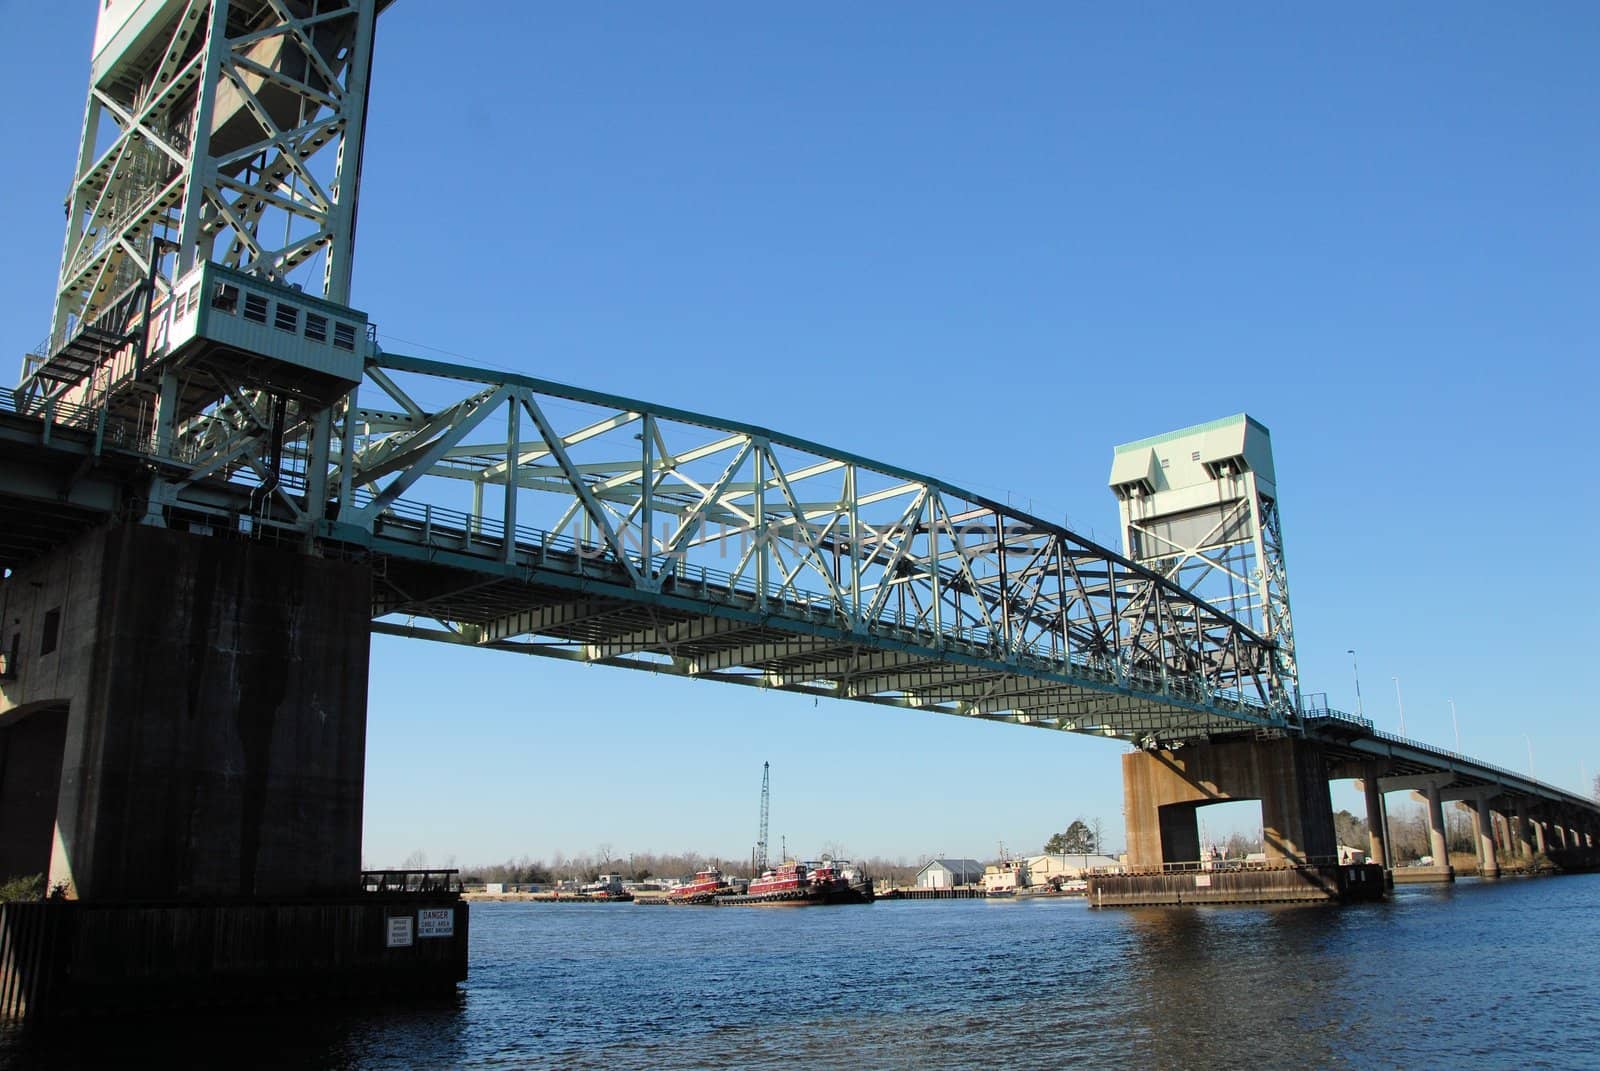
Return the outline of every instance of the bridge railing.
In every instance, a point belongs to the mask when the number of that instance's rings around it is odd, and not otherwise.
[[[1327,720],[1352,725],[1362,730],[1365,735],[1423,753],[1436,760],[1478,772],[1491,773],[1511,780],[1533,784],[1551,795],[1574,796],[1570,792],[1537,780],[1534,776],[1476,758],[1456,751],[1377,729],[1371,719],[1324,707],[1304,712],[1306,728],[1315,728],[1318,721]]]
[[[1302,709],[1302,717],[1309,723],[1321,720],[1333,721],[1353,726],[1369,732],[1373,731],[1373,721],[1362,716],[1326,707],[1311,709]]]
[[[1535,784],[1553,793],[1570,794],[1555,786],[1551,786],[1539,781],[1530,774],[1516,771],[1447,749],[1379,730],[1372,730],[1372,735],[1377,738],[1424,752],[1438,758],[1492,772],[1516,780]]]
[[[458,869],[396,869],[392,870],[366,870],[361,873],[361,887],[367,894],[459,894],[462,890]]]

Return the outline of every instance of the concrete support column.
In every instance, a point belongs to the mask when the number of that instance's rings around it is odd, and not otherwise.
[[[1537,854],[1542,855],[1547,854],[1547,848],[1546,835],[1543,821],[1535,818],[1532,822],[1532,831],[1534,835]]]
[[[1533,857],[1534,849],[1532,841],[1532,823],[1525,810],[1519,812],[1517,818],[1518,845],[1519,855],[1525,862]]]
[[[1480,798],[1477,802],[1477,827],[1478,831],[1480,876],[1486,878],[1496,878],[1500,876],[1494,827],[1494,815],[1486,798]]]
[[[1378,782],[1377,766],[1374,764],[1369,766],[1367,775],[1364,779],[1367,821],[1369,829],[1369,846],[1368,853],[1370,860],[1385,867],[1389,865],[1387,858],[1384,835],[1385,829],[1385,819],[1382,794]]]
[[[1558,822],[1552,824],[1552,828],[1557,848],[1564,850],[1567,846],[1567,836],[1565,828]]]
[[[1441,794],[1441,790],[1435,785],[1431,784],[1425,789],[1430,839],[1430,850],[1436,866],[1442,868],[1450,866]]]

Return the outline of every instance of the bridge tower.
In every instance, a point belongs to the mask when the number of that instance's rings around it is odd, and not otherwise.
[[[321,516],[334,416],[361,378],[368,328],[366,315],[348,307],[362,149],[375,24],[387,0],[104,0],[97,23],[80,145],[66,202],[67,223],[49,332],[38,352],[26,354],[16,394],[18,411],[95,429],[117,443],[135,442],[170,463],[146,495],[149,522],[163,523],[172,488],[222,473],[259,484],[255,512],[264,513],[271,497],[304,528]]]
[[[1272,643],[1269,704],[1293,727],[1300,723],[1300,697],[1274,467],[1268,428],[1248,415],[1241,414],[1116,446],[1108,484],[1118,499],[1125,555],[1185,588],[1245,624]],[[1195,739],[1179,749],[1135,752],[1124,756],[1125,805],[1131,862],[1138,866],[1193,862],[1200,858],[1197,809],[1223,799],[1256,799],[1262,803],[1266,855],[1277,862],[1300,863],[1332,855],[1334,840],[1324,758],[1317,746],[1293,735],[1286,739]]]
[[[355,881],[358,865],[369,582],[360,568],[208,534],[259,535],[259,521],[305,530],[322,515],[334,418],[360,381],[368,344],[366,316],[347,305],[375,18],[386,0],[105,0],[99,13],[49,338],[25,363],[15,396],[19,412],[139,447],[152,463],[122,474],[119,526],[91,531],[16,569],[1,594],[18,654],[0,697],[0,714],[65,710],[65,755],[49,870],[52,881],[86,897],[307,891]],[[273,835],[272,803],[287,804],[298,819]],[[174,789],[196,793],[187,805],[144,798]],[[163,737],[151,729],[177,717],[193,723]],[[319,758],[289,759],[320,733]],[[238,852],[258,855],[219,869],[214,860]],[[183,824],[185,848],[173,859],[175,825]]]
[[[307,993],[336,974],[410,969],[390,921],[398,908],[364,899],[360,857],[372,579],[367,565],[321,550],[311,537],[326,510],[333,444],[371,351],[366,316],[348,305],[363,135],[376,19],[388,0],[102,0],[96,29],[83,131],[67,203],[68,221],[48,339],[24,360],[14,408],[42,432],[0,457],[0,516],[26,519],[30,537],[0,539],[0,869],[10,876],[46,872],[52,886],[90,910],[29,923],[0,910],[6,992],[50,993],[59,1005],[114,992],[126,1005],[145,989],[133,981],[168,954],[201,965],[199,976],[151,976],[151,993],[259,991],[264,982]],[[466,971],[463,939],[426,943],[432,971],[384,985],[451,984]],[[109,927],[102,941],[72,937],[26,946],[26,934],[89,925]],[[81,461],[62,462],[65,444],[81,447]]]
[[[1274,466],[1268,428],[1248,415],[1241,414],[1116,446],[1109,483],[1119,502],[1124,554],[1216,606],[1273,642],[1273,706],[1291,719],[1299,713],[1298,678]]]

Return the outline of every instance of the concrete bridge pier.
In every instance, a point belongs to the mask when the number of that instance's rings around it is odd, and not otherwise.
[[[1435,862],[1435,866],[1450,870],[1448,848],[1441,790],[1437,782],[1430,781],[1424,790],[1427,803],[1428,826],[1430,842],[1430,853]]]
[[[1130,865],[1140,868],[1201,860],[1197,810],[1203,805],[1234,800],[1259,799],[1262,808],[1263,848],[1269,862],[1302,863],[1336,856],[1330,799],[1320,748],[1296,739],[1250,740],[1186,746],[1180,750],[1136,751],[1123,756],[1124,783]]]
[[[1533,840],[1533,830],[1534,824],[1528,815],[1526,807],[1519,806],[1516,816],[1516,838],[1518,845],[1518,853],[1525,864],[1531,862],[1535,852]]]
[[[1403,791],[1420,792],[1424,795],[1426,817],[1429,839],[1429,853],[1434,861],[1432,866],[1395,866],[1391,873],[1397,883],[1449,882],[1454,880],[1454,871],[1449,862],[1443,806],[1444,800],[1444,785],[1448,784],[1451,774],[1422,774],[1381,778],[1380,792]],[[1391,866],[1399,861],[1391,859]]]
[[[0,683],[0,721],[21,730],[36,713],[65,719],[53,764],[41,752],[34,760],[57,771],[46,822],[3,828],[4,855],[46,864],[50,883],[73,898],[100,900],[349,894],[359,879],[371,582],[366,566],[308,556],[228,535],[207,536],[129,523],[97,529],[16,571],[0,588],[0,612],[21,653],[14,679]]]
[[[1387,869],[1389,865],[1387,847],[1387,818],[1383,794],[1380,789],[1377,763],[1368,763],[1363,781],[1369,837],[1368,856],[1372,862]]]
[[[365,564],[304,554],[227,531],[196,531],[112,522],[20,566],[0,584],[0,640],[18,655],[0,684],[0,744],[9,759],[0,768],[0,857],[11,876],[47,873],[55,899],[0,905],[0,1016],[27,1019],[141,1008],[305,998],[315,994],[452,988],[465,973],[466,912],[457,894],[429,890],[430,906],[451,913],[450,939],[387,945],[388,919],[407,913],[420,921],[418,900],[368,894],[362,886],[361,845],[371,580]]]
[[[1474,806],[1474,831],[1475,849],[1479,876],[1485,878],[1497,878],[1501,876],[1501,868],[1499,860],[1500,842],[1497,829],[1498,816],[1493,805],[1500,798],[1500,790],[1492,787],[1450,790],[1442,794],[1446,799],[1472,802]]]
[[[1490,808],[1489,799],[1485,796],[1480,796],[1477,801],[1477,826],[1479,846],[1479,866],[1480,878],[1498,878],[1501,872],[1498,860],[1494,824],[1494,817]]]
[[[1137,751],[1124,755],[1123,766],[1130,874],[1091,877],[1089,895],[1095,906],[1167,905],[1380,899],[1387,885],[1379,865],[1339,865],[1328,784],[1330,765],[1323,747],[1298,738],[1266,739],[1241,739],[1189,745],[1173,750]],[[1259,800],[1262,813],[1265,865],[1202,858],[1197,812],[1201,806],[1233,800]]]

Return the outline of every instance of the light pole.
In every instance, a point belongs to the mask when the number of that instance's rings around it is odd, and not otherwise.
[[[1403,705],[1400,683],[1398,677],[1394,676],[1392,679],[1395,685],[1399,715],[1400,736],[1404,738],[1406,734]]]
[[[1357,703],[1357,717],[1364,717],[1364,713],[1359,682],[1359,668],[1355,649],[1350,649],[1346,652],[1352,656],[1352,666],[1355,685],[1355,692]]]
[[[1459,734],[1459,729],[1456,711],[1456,707],[1452,698],[1448,700],[1451,709],[1452,723],[1455,741],[1455,750],[1459,754],[1461,746]]]
[[[1535,777],[1535,771],[1531,739],[1525,732],[1524,737],[1527,750],[1529,772],[1530,778]]]

